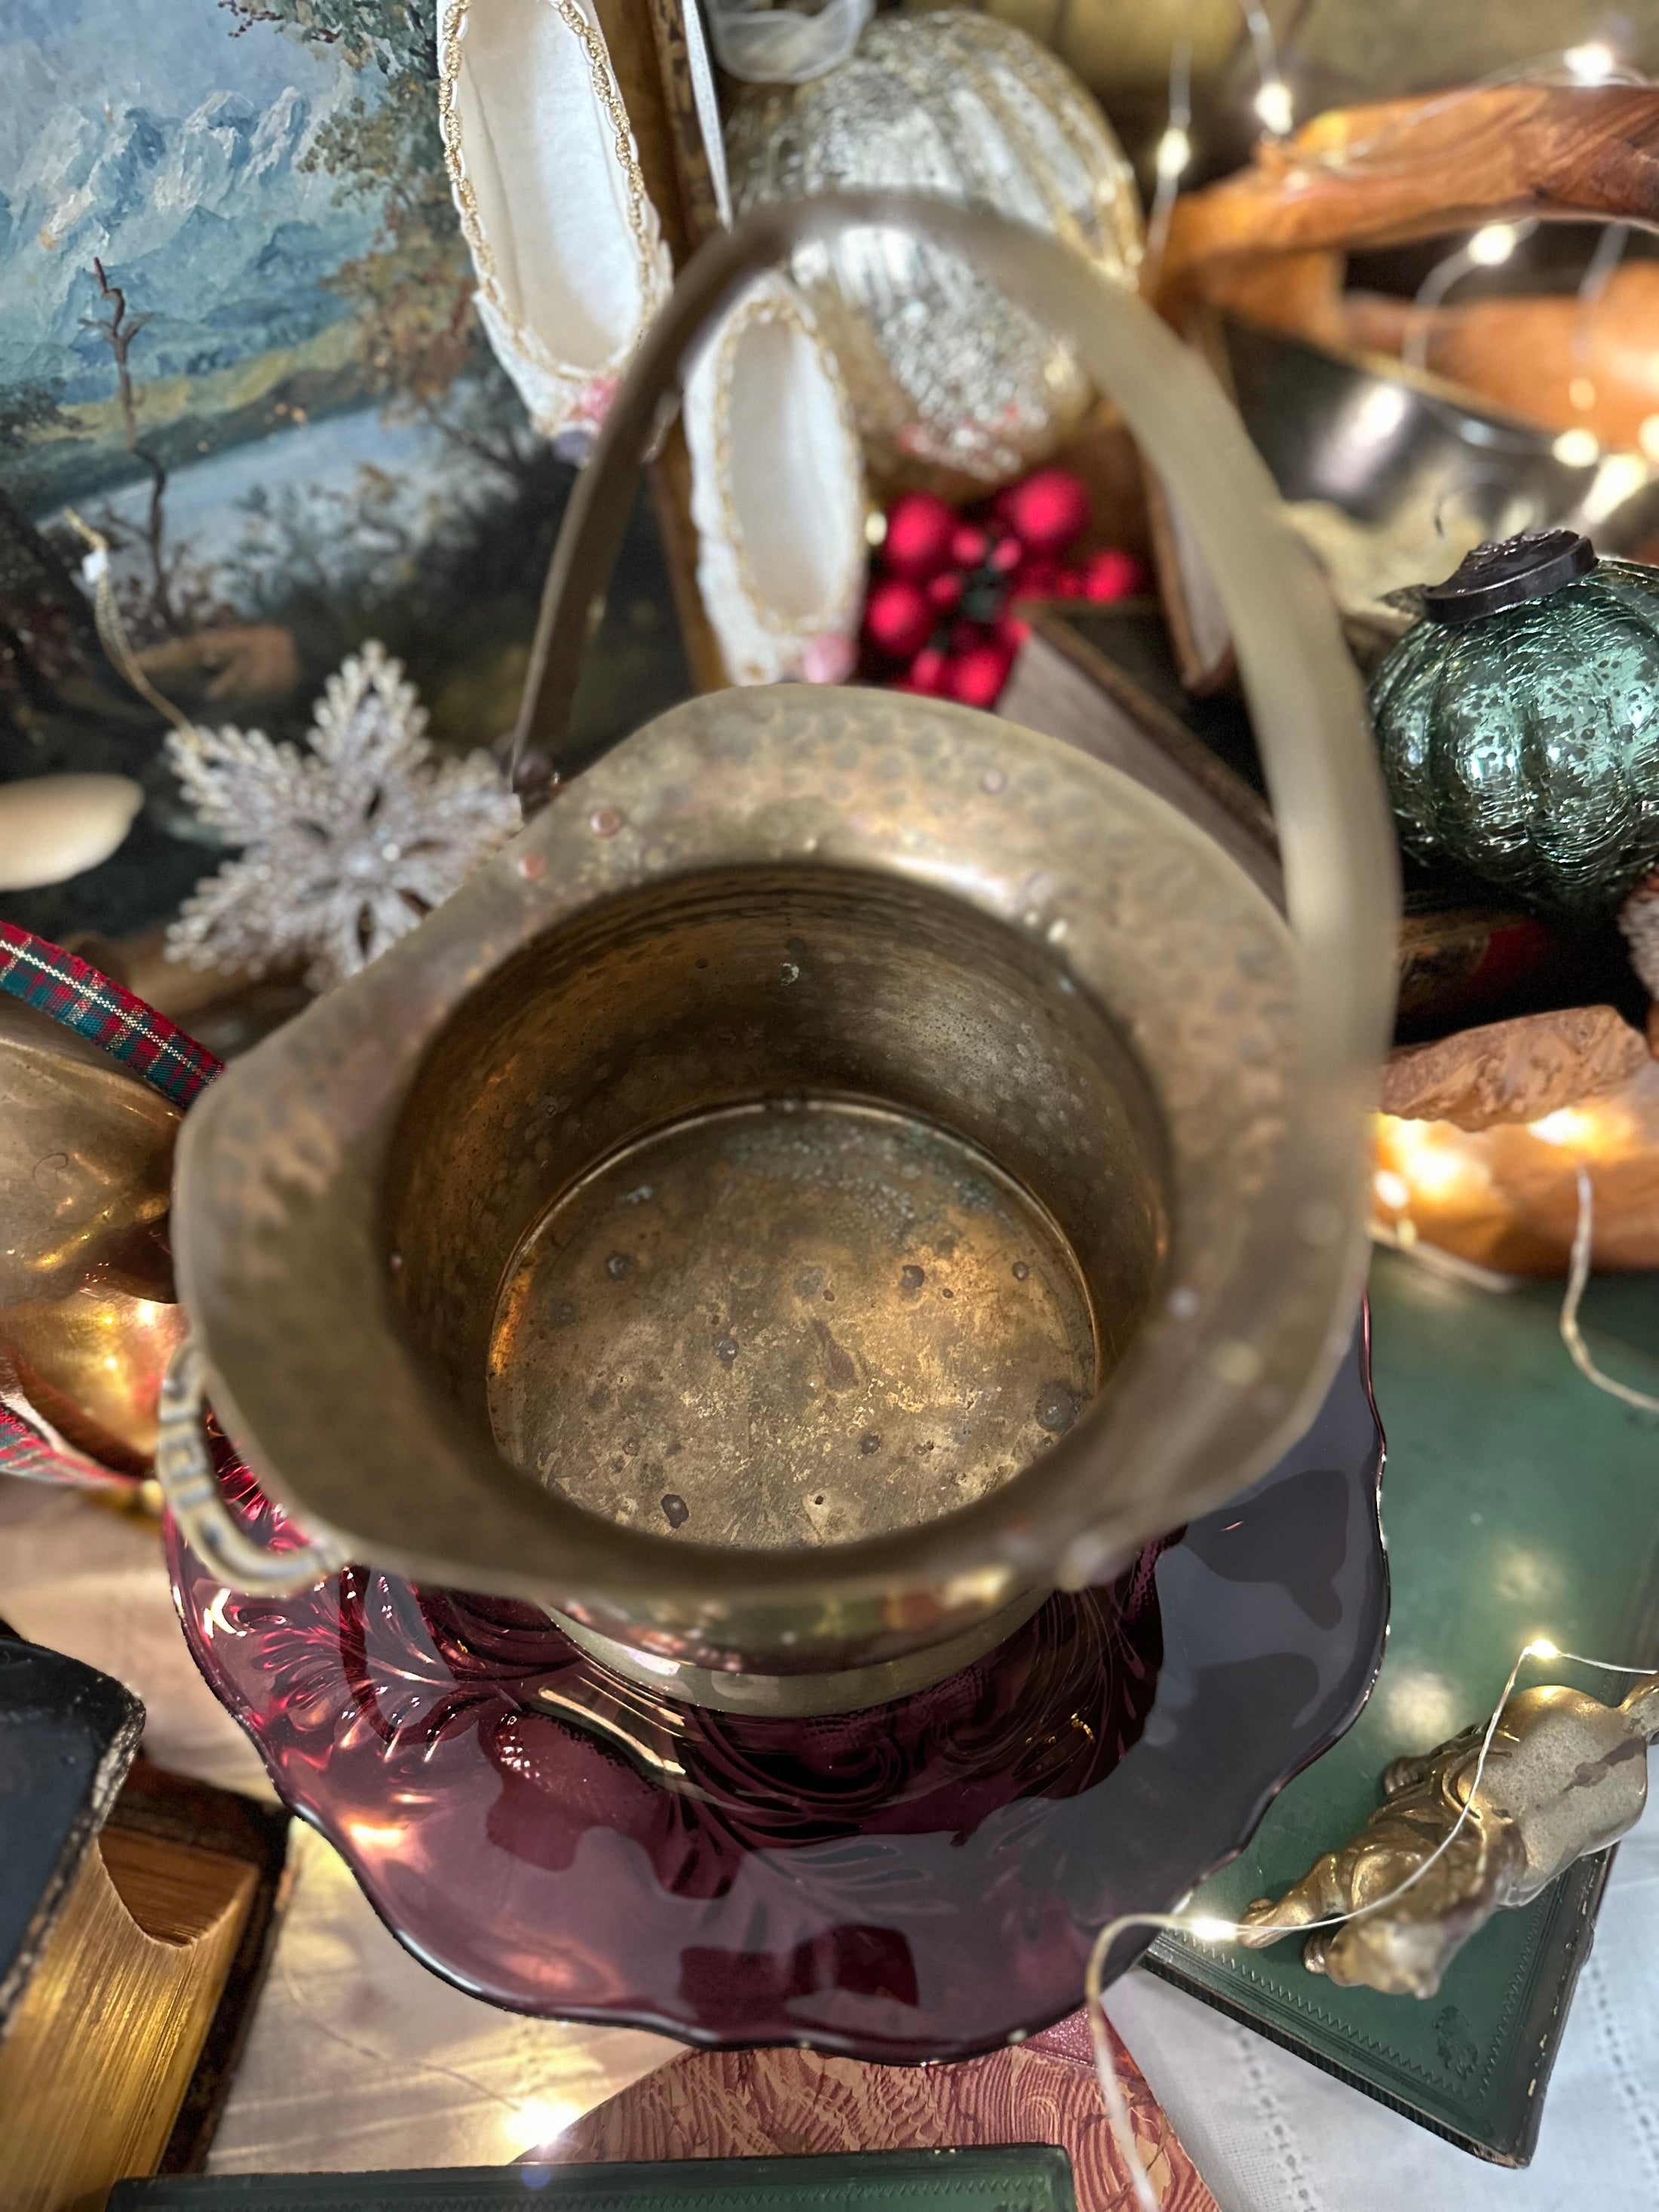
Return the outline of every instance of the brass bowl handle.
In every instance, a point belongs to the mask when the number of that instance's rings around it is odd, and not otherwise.
[[[208,1568],[232,1588],[259,1595],[286,1596],[310,1589],[348,1564],[346,1558],[328,1539],[311,1538],[295,1549],[275,1553],[242,1529],[223,1499],[202,1425],[205,1366],[198,1346],[187,1335],[171,1359],[161,1387],[155,1471],[165,1502],[186,1543]]]
[[[1004,217],[915,195],[876,191],[767,204],[699,248],[647,334],[570,498],[549,570],[514,747],[514,769],[532,788],[569,779],[603,750],[574,735],[570,722],[580,662],[628,525],[642,457],[666,422],[698,340],[755,273],[783,264],[800,245],[854,228],[897,228],[927,237],[966,258],[1011,298],[1073,341],[1091,380],[1118,404],[1149,463],[1181,500],[1216,585],[1255,720],[1285,862],[1286,908],[1298,945],[1299,989],[1293,1015],[1291,1106],[1273,1170],[1276,1189],[1257,1195],[1252,1209],[1252,1256],[1224,1319],[1218,1310],[1208,1324],[1246,1344],[1230,1370],[1214,1367],[1177,1410],[1145,1408],[1120,1384],[1120,1419],[1157,1425],[1159,1449],[1146,1450],[1136,1473],[1150,1492],[1200,1434],[1212,1433],[1246,1388],[1226,1379],[1255,1360],[1270,1285],[1282,1373],[1257,1378],[1262,1407],[1234,1470],[1240,1482],[1266,1466],[1307,1425],[1349,1343],[1368,1255],[1363,1210],[1368,1122],[1393,1023],[1399,890],[1397,854],[1358,676],[1313,562],[1278,515],[1276,488],[1212,373],[1144,302],[1116,289],[1065,244]],[[1099,1567],[1098,1547],[1085,1532],[1061,1560],[1063,1577],[1079,1584]]]

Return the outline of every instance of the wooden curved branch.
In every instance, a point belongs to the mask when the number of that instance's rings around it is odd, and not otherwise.
[[[1200,298],[1243,306],[1240,295],[1283,257],[1304,257],[1304,270],[1340,251],[1389,245],[1496,221],[1607,218],[1659,228],[1659,89],[1613,86],[1572,88],[1519,83],[1329,112],[1282,145],[1264,142],[1251,167],[1176,202],[1158,280],[1158,305],[1176,322]]]

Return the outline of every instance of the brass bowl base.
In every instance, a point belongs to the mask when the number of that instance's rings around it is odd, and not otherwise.
[[[617,1523],[698,1543],[757,1550],[828,1546],[931,1522],[1000,1487],[1074,1423],[1097,1387],[1096,1335],[1087,1293],[1069,1247],[1044,1208],[980,1151],[923,1119],[858,1100],[821,1097],[734,1106],[681,1120],[617,1153],[562,1194],[519,1247],[495,1310],[489,1364],[489,1411],[497,1443],[507,1460],[574,1504]]]
[[[1023,1593],[1009,1605],[942,1643],[886,1661],[837,1669],[787,1674],[708,1668],[675,1661],[598,1633],[550,1607],[550,1616],[579,1648],[612,1673],[661,1697],[722,1711],[774,1718],[822,1717],[861,1711],[927,1689],[992,1651],[1024,1624],[1051,1594],[1042,1588]]]

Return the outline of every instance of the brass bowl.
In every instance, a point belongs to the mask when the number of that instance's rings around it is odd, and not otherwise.
[[[14,998],[0,996],[0,1190],[4,1192],[4,1237],[0,1238],[0,1383],[79,1453],[126,1474],[145,1475],[156,1443],[158,1395],[169,1362],[185,1331],[175,1297],[167,1234],[173,1154],[180,1111],[92,1041]]]
[[[1053,1586],[1060,1536],[1091,1520],[1110,1529],[1110,1565],[1185,1502],[1151,1498],[1111,1440],[1113,1381],[1131,1346],[1212,1307],[1248,1246],[1244,1194],[1261,1188],[1288,1110],[1295,954],[1276,910],[1220,848],[1139,786],[1072,749],[989,716],[898,695],[789,687],[702,699],[672,711],[592,769],[419,931],[233,1066],[191,1111],[180,1146],[176,1220],[181,1280],[228,1431],[307,1523],[351,1532],[355,1554],[447,1583],[531,1595],[597,1635],[703,1669],[782,1675],[874,1665],[951,1640]]]
[[[1145,309],[1019,227],[891,196],[767,210],[702,255],[646,345],[580,483],[556,556],[526,705],[526,735],[569,778],[564,723],[580,642],[628,511],[634,464],[696,330],[742,277],[814,230],[878,221],[930,228],[1068,330],[1192,513],[1233,623],[1273,784],[1300,951],[1276,911],[1224,853],[1159,799],[1088,757],[1006,721],[897,694],[789,687],[714,696],[674,709],[562,786],[529,829],[408,939],[232,1066],[185,1121],[175,1184],[174,1247],[208,1395],[264,1486],[314,1540],[266,1570],[227,1534],[201,1458],[157,1467],[230,1577],[304,1578],[343,1559],[544,1604],[611,1664],[690,1698],[793,1711],[847,1709],[920,1686],[997,1640],[1056,1584],[1079,1588],[1251,1480],[1305,1424],[1346,1343],[1364,1267],[1364,1107],[1387,1032],[1393,891],[1388,831],[1352,669],[1305,558],[1271,516],[1271,486],[1206,371]],[[191,1363],[163,1427],[187,1415]]]

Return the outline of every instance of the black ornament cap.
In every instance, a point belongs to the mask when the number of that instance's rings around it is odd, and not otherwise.
[[[1422,591],[1423,607],[1429,618],[1448,626],[1465,625],[1506,608],[1546,597],[1598,566],[1598,557],[1589,538],[1568,528],[1525,532],[1481,544],[1470,552],[1450,577]]]

